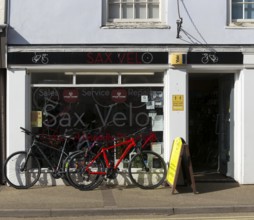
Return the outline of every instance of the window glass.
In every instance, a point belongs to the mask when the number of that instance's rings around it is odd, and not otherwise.
[[[146,17],[146,5],[144,4],[136,4],[136,8],[135,6],[136,10],[135,14],[136,12],[136,18],[139,19],[145,19]]]
[[[149,126],[154,126],[150,123],[154,120],[150,118],[149,112],[152,112],[158,115],[163,115],[163,87],[115,87],[103,88],[79,87],[71,88],[59,87],[55,88],[51,87],[32,87],[32,111],[35,112],[42,111],[42,118],[40,123],[32,123],[33,128],[39,132],[54,133],[63,133],[66,128],[74,127],[79,128],[85,128],[90,125],[94,128],[110,124],[110,126],[106,129],[113,132],[122,132],[126,134],[132,130],[136,130],[140,127]],[[41,120],[35,118],[33,120]]]
[[[148,7],[148,18],[159,18],[159,5],[149,4]]]
[[[32,132],[40,135],[42,141],[55,147],[59,147],[63,144],[63,140],[59,138],[59,134],[64,134],[66,129],[75,128],[81,129],[80,132],[73,133],[73,139],[68,146],[67,151],[73,151],[86,146],[96,140],[101,141],[98,145],[112,144],[115,137],[119,138],[128,136],[128,135],[137,131],[142,128],[147,127],[150,132],[154,132],[158,138],[153,140],[157,150],[162,154],[163,150],[162,146],[163,138],[163,87],[130,87],[126,88],[120,87],[117,88],[113,87],[109,88],[77,87],[73,88],[59,87],[55,88],[51,87],[32,87],[32,104]],[[46,154],[53,157],[52,150],[45,148]],[[150,142],[145,149],[150,149],[154,146]],[[121,148],[117,148],[116,154],[119,155]],[[42,166],[46,166],[45,160]]]
[[[73,77],[71,75],[67,75],[64,73],[55,73],[57,72],[52,73],[46,72],[48,73],[32,73],[31,76],[31,83],[34,84],[72,84]]]
[[[160,15],[160,0],[108,0],[109,7],[108,16],[109,20],[120,19],[129,19],[133,20],[138,19],[159,19]]]
[[[232,18],[235,19],[239,19],[243,18],[243,14],[242,5],[233,5],[232,14]]]
[[[118,75],[96,75],[96,73],[93,75],[76,75],[76,84],[117,84],[118,82]]]
[[[122,15],[123,13],[122,17],[125,19],[133,19],[133,5],[131,4],[122,4]]]
[[[254,19],[254,0],[232,0],[232,19]]]
[[[120,16],[120,4],[109,4],[109,19],[119,18]]]
[[[248,19],[253,19],[254,17],[254,3],[252,4],[246,4],[245,7],[245,17],[243,18]]]
[[[141,84],[148,83],[146,84],[153,83],[163,83],[164,74],[162,73],[147,73],[147,75],[143,74],[145,75],[131,74],[133,75],[122,75],[122,84]]]

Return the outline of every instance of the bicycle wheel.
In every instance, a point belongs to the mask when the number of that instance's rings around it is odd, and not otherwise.
[[[63,172],[61,177],[63,181],[66,185],[72,185],[69,180],[67,173],[67,169],[71,158],[75,155],[81,152],[82,151],[77,151],[70,154],[70,155],[63,159],[62,168]]]
[[[41,172],[41,169],[40,164],[37,158],[30,154],[27,158],[27,152],[23,151],[18,152],[14,153],[8,157],[4,164],[4,175],[6,180],[9,184],[15,188],[20,189],[26,189],[33,186],[38,180],[40,176]]]
[[[155,188],[159,186],[164,182],[166,175],[167,171],[165,162],[164,162],[163,158],[156,153],[151,151],[144,151],[139,154],[137,154],[130,160],[128,168],[129,175],[132,182],[139,187],[143,189],[151,189]]]
[[[103,175],[101,174],[92,174],[90,173],[91,171],[96,172],[105,172],[105,167],[104,163],[101,158],[97,158],[89,167],[88,171],[85,170],[87,166],[92,160],[95,156],[95,154],[89,151],[89,152],[85,153],[83,152],[76,154],[68,161],[67,170],[67,177],[69,181],[70,184],[76,188],[82,190],[91,190],[95,188],[101,184],[103,180]]]

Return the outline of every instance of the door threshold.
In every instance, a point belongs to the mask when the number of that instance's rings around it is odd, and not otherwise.
[[[199,183],[206,182],[216,183],[231,182],[237,182],[232,178],[227,176],[217,171],[202,171],[200,172],[194,172],[194,176],[195,182],[201,182]]]

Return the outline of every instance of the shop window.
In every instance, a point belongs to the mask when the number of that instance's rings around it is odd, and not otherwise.
[[[75,128],[100,127],[104,127],[110,130],[121,131],[126,134],[132,130],[136,130],[141,127],[151,126],[155,126],[154,120],[153,116],[163,115],[163,87],[113,87],[105,88],[77,87],[73,88],[65,87],[59,87],[55,88],[51,87],[32,87],[32,112],[38,113],[39,111],[42,118],[33,117],[32,125],[34,129],[42,132],[51,133],[52,130],[56,133],[63,133],[66,128],[75,127]],[[163,127],[153,127],[154,131]],[[155,125],[163,125],[158,123]]]
[[[111,143],[116,138],[124,137],[146,126],[151,131],[156,133],[157,138],[153,143],[149,143],[148,149],[153,148],[162,155],[163,153],[163,126],[164,122],[163,115],[163,73],[136,75],[130,74],[125,75],[117,74],[96,75],[96,76],[87,75],[69,74],[68,76],[72,78],[73,86],[59,83],[57,87],[46,84],[48,78],[38,80],[39,76],[44,74],[32,73],[31,78],[32,85],[31,90],[32,121],[31,122],[33,132],[37,134],[43,134],[43,137],[53,138],[53,144],[57,145],[61,145],[61,140],[57,139],[57,135],[62,134],[68,129],[73,128],[81,129],[84,132],[75,134],[72,144],[68,149],[70,151],[75,151],[79,145],[81,135],[85,132],[90,143],[98,138],[104,143]],[[136,84],[136,86],[128,85],[134,83],[134,78],[141,84]],[[50,79],[58,76],[51,77],[56,73],[52,73],[48,75]],[[46,82],[44,86],[40,86],[42,82]],[[76,85],[74,83],[76,77]],[[103,86],[107,83],[107,87]],[[37,86],[36,82],[40,83]]]

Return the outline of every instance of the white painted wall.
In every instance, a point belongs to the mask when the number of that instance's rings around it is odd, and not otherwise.
[[[7,156],[16,151],[25,150],[25,145],[27,137],[23,132],[20,132],[20,127],[29,128],[27,123],[29,122],[28,118],[31,111],[27,111],[27,108],[29,108],[29,97],[27,89],[31,88],[27,84],[27,76],[25,70],[18,71],[14,71],[8,70],[7,73]]]
[[[53,0],[28,0],[24,1],[16,0],[11,0],[9,4],[9,14],[8,18],[9,28],[8,43],[11,44],[172,44],[252,44],[253,40],[250,36],[254,35],[254,28],[229,28],[227,25],[227,17],[229,9],[227,7],[227,1],[215,0],[212,1],[208,0],[180,0],[180,15],[183,19],[183,31],[180,34],[182,38],[178,39],[176,37],[177,30],[175,21],[179,19],[177,7],[177,1],[171,1],[165,0],[163,11],[166,15],[163,16],[165,28],[157,29],[146,29],[138,28],[132,29],[128,28],[116,29],[101,28],[105,21],[102,5],[107,0],[74,0]]]
[[[170,97],[170,87],[169,82],[170,72],[168,71],[166,71],[164,78],[164,114],[163,112],[164,121],[163,146],[164,153],[163,151],[164,160],[167,162],[169,162],[172,144],[172,141],[170,137],[170,132],[171,134],[170,127],[170,101],[171,101],[169,97]]]
[[[242,180],[241,182],[245,184],[253,184],[254,182],[253,168],[254,164],[254,159],[253,161],[254,153],[254,146],[253,142],[254,130],[254,106],[253,97],[254,89],[253,85],[254,79],[254,70],[252,69],[246,69],[241,72],[242,76],[242,87],[243,91],[242,96],[242,144]]]
[[[5,9],[5,0],[0,0],[0,24],[5,24],[6,23],[5,14],[6,10]]]
[[[169,88],[169,93],[164,98],[169,100],[169,132],[169,142],[171,143],[169,152],[171,152],[172,145],[173,141],[176,137],[181,137],[187,142],[188,142],[187,137],[187,114],[188,110],[187,105],[187,75],[186,70],[176,69],[169,69],[168,72],[169,76],[168,80]],[[184,111],[173,111],[172,108],[172,95],[184,95]]]
[[[243,71],[237,71],[235,74],[234,95],[234,174],[234,178],[237,182],[242,183],[243,181],[242,175],[243,171],[242,162],[244,159],[242,155],[243,155],[243,119],[242,115],[243,109],[243,80]]]

